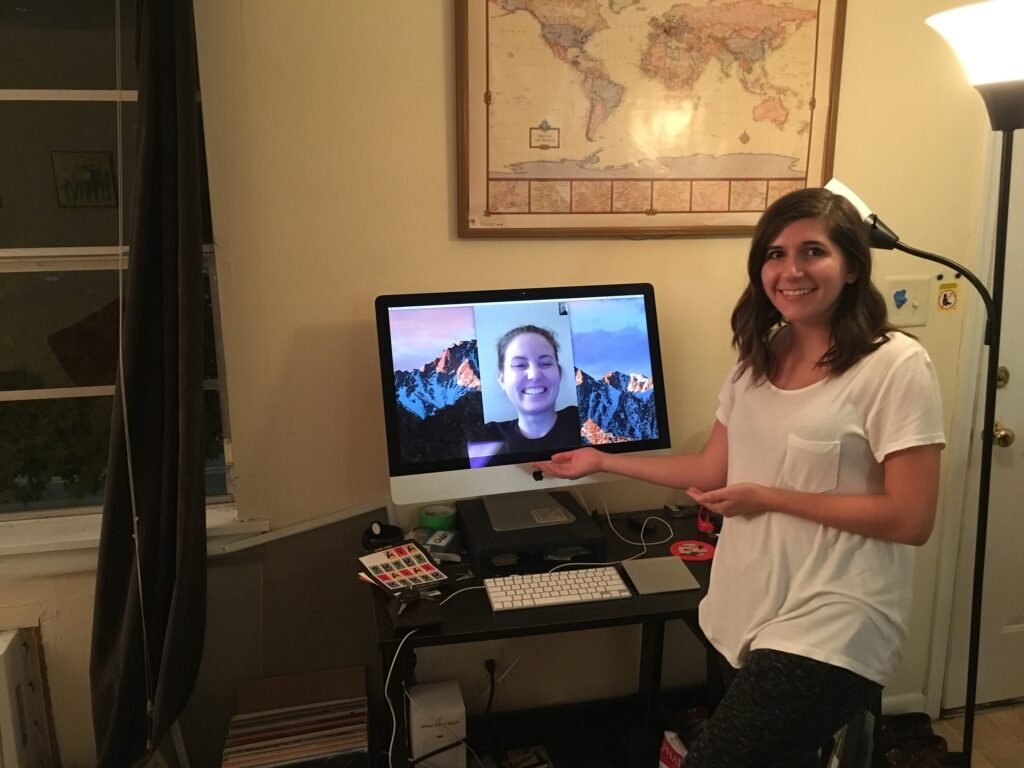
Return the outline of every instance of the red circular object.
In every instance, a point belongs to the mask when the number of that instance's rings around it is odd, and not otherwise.
[[[702,561],[711,559],[714,555],[715,547],[711,543],[694,540],[684,540],[673,543],[670,547],[670,552],[684,560],[689,561]]]

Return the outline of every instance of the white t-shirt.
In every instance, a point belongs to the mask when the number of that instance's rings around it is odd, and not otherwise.
[[[910,610],[914,547],[842,531],[784,513],[770,512],[726,519],[716,548],[708,594],[700,606],[700,624],[707,638],[734,667],[742,666],[750,649],[768,648],[805,656],[844,668],[884,685],[900,658]],[[749,370],[735,383],[733,368],[722,387],[717,418],[728,429],[728,484],[747,482],[810,493],[877,494],[884,490],[883,460],[889,453],[914,446],[945,443],[938,381],[926,351],[910,337],[894,332],[890,340],[842,374],[798,390],[780,390],[769,382],[753,387]]]

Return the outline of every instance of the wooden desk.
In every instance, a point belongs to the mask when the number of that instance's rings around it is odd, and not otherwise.
[[[660,690],[665,621],[681,618],[699,639],[704,640],[697,622],[697,607],[707,588],[711,561],[687,563],[702,589],[640,596],[611,601],[494,612],[483,589],[470,590],[454,597],[440,607],[442,620],[439,626],[419,629],[409,636],[409,630],[394,630],[387,612],[389,597],[378,589],[372,590],[377,642],[381,655],[382,682],[391,681],[384,692],[394,708],[396,726],[392,762],[395,767],[408,765],[406,709],[403,694],[403,683],[409,685],[413,679],[416,648],[627,625],[643,625],[637,692],[640,701],[649,708],[655,707]],[[371,742],[376,760],[389,743],[391,715],[385,703],[374,715],[371,725]],[[607,521],[603,516],[599,524],[608,536],[608,560],[615,561],[635,555],[640,549],[623,542],[609,530]],[[650,512],[671,523],[676,534],[672,541],[683,539],[709,540],[697,531],[694,519],[672,520],[657,512]],[[465,587],[482,585],[481,577],[446,585],[440,600]],[[623,517],[615,519],[615,528],[627,538],[638,540],[640,535]],[[647,539],[658,540],[665,538],[667,529],[658,522],[652,530],[649,526]],[[649,547],[646,557],[654,557],[669,554],[669,543]],[[709,680],[714,674],[709,653]]]

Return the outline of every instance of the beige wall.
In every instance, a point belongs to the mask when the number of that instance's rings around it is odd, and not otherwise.
[[[729,238],[659,240],[460,240],[454,234],[455,178],[454,15],[450,0],[196,0],[197,24],[239,511],[245,516],[268,518],[276,528],[387,497],[387,487],[372,302],[379,293],[597,282],[650,281],[657,291],[672,433],[678,450],[699,448],[711,424],[718,386],[731,361],[727,318],[744,280],[745,240]],[[954,0],[849,0],[835,163],[835,174],[864,197],[909,244],[969,261],[975,251],[988,130],[980,100],[964,81],[951,52],[922,19],[959,3]],[[88,765],[93,751],[86,689],[92,575],[11,581],[0,572],[0,624],[43,622],[44,645],[54,690],[56,725],[66,766]],[[925,685],[936,558],[934,540],[920,552],[911,643],[887,695],[919,694]],[[957,381],[962,312],[934,318],[917,333],[936,361],[949,413]],[[619,482],[603,493],[613,509],[663,497],[659,491]],[[880,254],[878,276],[934,273],[931,266],[894,254]]]
[[[278,526],[386,497],[387,485],[372,303],[378,293],[614,281],[651,281],[657,289],[672,431],[679,449],[698,447],[710,427],[718,386],[731,361],[727,318],[744,280],[745,240],[726,238],[659,240],[459,240],[454,233],[455,203],[454,4],[440,0],[385,2],[218,2],[197,3],[203,93],[239,508],[244,515],[270,518]],[[980,99],[966,86],[946,45],[921,22],[925,15],[952,2],[850,2],[836,153],[836,173],[885,214],[885,219],[915,244],[945,253],[963,254],[972,241],[986,134]],[[960,313],[937,318],[919,334],[937,360],[945,391],[952,398]],[[931,273],[924,263],[888,253],[880,265],[880,274]]]

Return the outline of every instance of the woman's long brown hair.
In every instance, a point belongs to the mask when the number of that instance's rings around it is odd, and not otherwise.
[[[767,296],[761,278],[761,272],[769,246],[788,225],[799,220],[814,219],[821,221],[830,239],[839,249],[848,268],[856,272],[856,280],[844,286],[832,317],[830,346],[816,365],[827,368],[829,376],[840,374],[887,341],[886,334],[897,329],[887,321],[884,298],[871,281],[872,259],[866,224],[849,200],[824,189],[812,188],[792,192],[776,200],[762,216],[755,229],[749,252],[747,267],[749,281],[732,314],[733,346],[738,350],[739,364],[737,378],[749,368],[755,383],[760,384],[775,374],[777,363],[771,344],[772,336],[786,321]]]

